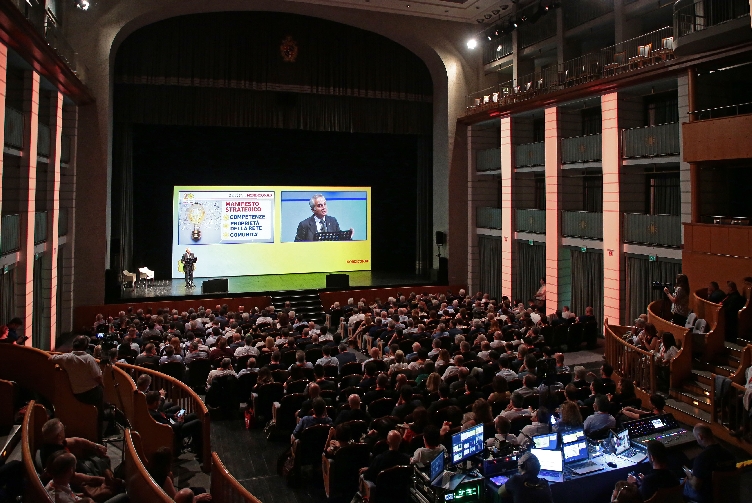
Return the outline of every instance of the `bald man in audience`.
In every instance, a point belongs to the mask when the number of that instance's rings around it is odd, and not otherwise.
[[[368,468],[361,468],[361,473],[364,481],[370,485],[374,485],[379,473],[395,466],[406,465],[410,465],[410,459],[408,455],[400,452],[400,448],[402,437],[400,433],[395,430],[391,430],[388,434],[386,439],[389,449],[375,457],[370,464]]]
[[[361,420],[366,422],[366,424],[370,424],[371,418],[367,412],[361,408],[361,403],[360,396],[356,394],[351,394],[348,398],[348,403],[349,409],[342,410],[336,417],[334,424],[338,425],[344,422],[355,420]]]

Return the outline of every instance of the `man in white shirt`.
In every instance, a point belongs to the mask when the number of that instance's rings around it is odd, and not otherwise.
[[[93,357],[86,352],[89,342],[87,336],[79,335],[73,340],[73,352],[50,356],[50,360],[65,370],[69,378],[72,390],[77,399],[84,403],[95,405],[100,409],[102,408],[103,394],[103,384],[102,373],[99,365]]]
[[[457,355],[454,360],[453,365],[450,365],[445,371],[442,377],[442,381],[446,381],[450,376],[458,375],[461,368],[464,368],[464,359],[461,355]]]
[[[211,385],[213,380],[217,377],[220,377],[226,375],[232,375],[237,377],[236,373],[232,367],[232,363],[230,358],[224,358],[221,362],[219,369],[213,370],[209,373],[207,378],[206,389],[208,390]]]

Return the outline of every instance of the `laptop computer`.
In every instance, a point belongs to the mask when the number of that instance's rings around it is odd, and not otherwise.
[[[550,482],[563,482],[563,464],[562,451],[556,450],[547,450],[534,448],[529,451],[539,460],[541,468],[540,472],[538,476]]]
[[[625,428],[625,429],[613,436],[612,443],[613,441],[614,451],[615,455],[619,456],[632,462],[639,462],[645,459],[647,455],[643,450],[631,448],[629,429]]]

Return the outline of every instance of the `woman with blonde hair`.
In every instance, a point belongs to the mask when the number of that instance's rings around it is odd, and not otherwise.
[[[565,401],[560,408],[560,412],[561,416],[556,426],[557,431],[562,431],[570,429],[582,428],[584,423],[578,404],[570,401]]]
[[[266,353],[273,353],[275,350],[275,339],[269,336],[265,338],[265,345],[261,348],[261,352]]]
[[[404,370],[408,368],[408,364],[405,360],[405,356],[403,350],[397,350],[394,354],[394,363],[390,367],[388,372],[390,375],[397,371]]]

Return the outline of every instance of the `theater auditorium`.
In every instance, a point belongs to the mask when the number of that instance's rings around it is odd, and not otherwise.
[[[298,503],[713,503],[752,502],[752,0],[0,0],[0,217],[0,502]]]

